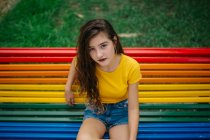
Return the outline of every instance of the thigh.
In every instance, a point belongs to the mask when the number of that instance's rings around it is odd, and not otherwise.
[[[110,139],[117,140],[128,140],[129,138],[129,133],[128,124],[120,124],[122,125],[117,125],[111,128],[110,129],[109,131]]]
[[[94,118],[88,118],[84,120],[81,126],[77,136],[77,140],[89,140],[89,139],[91,140],[98,139],[102,138],[106,130],[106,128],[104,124],[100,121]]]

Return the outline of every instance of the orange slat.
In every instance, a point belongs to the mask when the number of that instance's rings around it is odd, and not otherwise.
[[[210,78],[203,78],[205,77],[199,78],[192,78],[188,77],[184,78],[173,78],[169,77],[171,78],[142,78],[140,82],[141,83],[164,83],[162,84],[167,83],[210,83]]]
[[[160,71],[162,70],[152,71],[153,70],[146,71],[142,70],[141,72],[143,76],[147,77],[152,76],[169,76],[167,77],[171,76],[174,77],[181,76],[179,77],[184,76],[192,77],[205,76],[210,76],[210,70],[208,71],[203,70],[189,71],[177,71],[179,70],[174,71],[173,69],[173,71],[167,70],[169,71],[164,70]]]
[[[141,64],[140,65],[142,70],[158,70],[162,69],[171,70],[184,70],[182,69],[189,70],[197,70],[209,69],[210,71],[210,64],[196,64],[198,63],[190,64],[187,63],[183,64],[178,64],[180,63],[174,64],[170,64],[164,63],[166,64],[152,63],[143,63]],[[0,70],[69,70],[70,64],[0,64]]]
[[[20,77],[27,77],[29,76],[44,77],[42,76],[46,77],[44,76],[57,77],[61,77],[66,76],[64,77],[68,76],[68,71],[0,71],[0,76],[3,77],[15,77],[13,76]]]
[[[141,64],[140,65],[142,70],[152,70],[157,69],[155,70],[163,69],[174,70],[172,69],[177,70],[181,70],[185,69],[188,70],[203,69],[210,69],[210,64],[204,64],[198,63],[200,64],[193,63],[195,64],[191,63],[193,64],[184,63],[186,64],[182,63],[184,64],[175,63],[177,64],[173,63],[174,64],[168,64],[164,63],[166,64],[150,63],[143,63]]]
[[[0,70],[6,70],[10,71],[19,70],[23,71],[28,70],[69,70],[70,66],[70,64],[0,64]]]
[[[210,76],[210,70],[208,71],[204,70],[190,71],[173,71],[167,70],[169,71],[163,70],[157,70],[151,71],[153,70],[146,71],[142,70],[141,72],[143,76],[148,77],[152,77],[156,76],[161,77],[159,76],[169,77],[169,76],[173,77],[177,77],[177,76],[181,77],[185,76],[192,77],[206,76]],[[68,70],[64,71],[0,71],[0,76],[3,77],[19,77],[36,76],[41,77],[45,76],[56,77],[60,77],[67,76],[68,74]]]
[[[45,83],[52,84],[54,83],[59,84],[65,84],[67,78],[0,78],[0,82],[1,84],[5,83],[4,84],[8,83],[13,84],[24,84],[22,83],[28,84],[32,84],[30,83],[37,84],[47,84]],[[149,84],[156,83],[178,83],[176,84],[181,83],[210,83],[210,78],[191,78],[188,77],[184,78],[142,78],[140,81],[141,84],[151,83]]]

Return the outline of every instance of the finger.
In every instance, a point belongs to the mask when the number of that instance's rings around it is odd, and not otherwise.
[[[70,105],[74,105],[74,98],[70,98]]]
[[[73,105],[75,102],[74,98],[73,97],[71,101]]]

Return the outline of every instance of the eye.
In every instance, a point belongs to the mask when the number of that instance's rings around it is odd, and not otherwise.
[[[93,48],[88,48],[89,52],[93,51],[95,49]]]
[[[107,45],[108,44],[105,44],[101,45],[101,48],[105,48]]]

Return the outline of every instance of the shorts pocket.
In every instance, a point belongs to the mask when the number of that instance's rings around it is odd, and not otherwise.
[[[129,101],[125,100],[123,101],[122,101],[118,103],[115,104],[115,108],[117,109],[121,109],[129,107],[128,106],[128,102]]]

